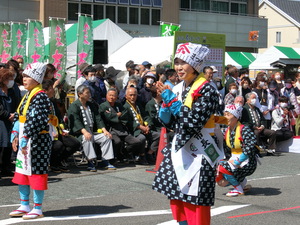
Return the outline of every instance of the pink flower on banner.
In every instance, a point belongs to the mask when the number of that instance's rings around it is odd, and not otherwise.
[[[182,52],[182,54],[189,53],[190,53],[189,49],[188,49],[187,45],[189,45],[189,43],[187,43],[179,45],[178,49],[176,53],[176,54]]]
[[[57,48],[55,51],[55,54],[52,55],[52,57],[54,60],[53,64],[60,64],[61,63],[61,59],[62,59],[64,55],[60,53],[59,52]]]
[[[7,39],[8,34],[9,34],[7,30],[5,29],[4,29],[1,36],[2,36],[2,37]]]
[[[17,43],[17,48],[25,48],[23,47],[25,46],[21,45],[21,41],[18,40]]]
[[[84,39],[83,43],[86,45],[90,45],[90,42],[86,39],[88,39],[88,30],[90,30],[90,25],[89,27],[88,23],[85,23],[84,26],[84,31],[83,29],[84,35]]]
[[[24,48],[24,47],[21,43],[21,38],[23,34],[21,30],[19,28],[17,31],[17,37],[16,35],[17,39],[17,48]]]
[[[64,46],[64,45],[61,41],[61,36],[60,38],[62,30],[60,26],[57,25],[56,28],[56,32],[54,33],[57,37],[56,38],[56,45],[57,47]]]
[[[42,45],[37,42],[39,42],[38,35],[40,32],[37,28],[34,28],[34,34],[33,34],[35,38],[34,39],[35,47],[42,47]]]
[[[41,57],[41,55],[37,54],[37,53],[35,50],[34,53],[31,57],[33,60],[32,64],[33,63],[40,62],[38,61]]]
[[[7,41],[9,40],[3,39],[3,46],[4,48],[11,47],[11,45],[7,43],[9,42]]]
[[[60,34],[62,31],[61,27],[58,25],[57,24],[55,31],[57,32],[53,33],[57,35],[56,36],[60,37]]]
[[[8,59],[10,56],[10,54],[7,54],[5,49],[4,51],[3,49],[2,55],[1,53],[0,58],[2,58],[1,62],[3,63],[7,63]]]
[[[58,47],[63,46],[65,45],[61,42],[61,38],[60,37],[56,37],[56,46]]]
[[[78,65],[82,65],[81,64],[86,62],[85,58],[89,55],[85,52],[81,52],[83,53],[79,53],[78,56],[79,58]]]

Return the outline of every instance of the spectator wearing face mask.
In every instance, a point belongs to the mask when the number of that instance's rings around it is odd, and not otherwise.
[[[284,86],[283,74],[279,73],[281,72],[277,72],[274,74],[274,78],[277,84],[277,89],[276,89],[279,94],[280,92],[280,91]]]
[[[246,68],[242,68],[243,69],[240,69],[239,73],[240,75],[239,76],[241,82],[243,79],[243,78],[248,77],[249,79],[249,70]]]
[[[155,74],[153,72],[149,71],[144,75],[144,78],[145,82],[143,86],[139,91],[139,95],[140,94],[142,98],[141,99],[142,101],[140,103],[142,107],[145,107],[148,102],[152,99],[151,87],[154,86],[157,80],[157,78]]]
[[[236,84],[235,83],[231,83],[229,86],[229,93],[227,94],[226,95],[224,99],[224,101],[225,107],[226,105],[230,105],[234,104],[234,99],[237,95],[238,91],[238,88]]]
[[[239,95],[243,96],[244,100],[245,98],[245,96],[246,94],[251,92],[251,87],[252,83],[249,78],[249,77],[244,76],[241,81],[241,83],[239,87],[239,92],[238,90]]]
[[[288,100],[286,96],[280,96],[279,99],[279,107],[275,109],[272,113],[272,125],[271,129],[276,131],[276,138],[277,142],[284,141],[289,139],[293,137],[292,124],[291,122],[295,115],[293,115],[293,111],[288,109]]]
[[[100,88],[96,86],[96,75],[95,77],[96,70],[94,67],[90,66],[89,66],[84,70],[83,75],[85,77],[86,81],[84,81],[83,85],[85,85],[89,87],[91,95],[92,100],[98,104],[100,104],[105,101],[105,97],[103,100],[103,96]]]
[[[279,93],[277,91],[277,82],[275,80],[271,80],[268,86],[268,89],[267,89],[269,96],[269,103],[271,106],[271,111],[275,110],[274,109],[278,104]]]
[[[14,81],[14,76],[12,72],[8,69],[1,69],[0,72],[0,131],[1,129],[0,136],[0,162],[1,160],[0,168],[2,176],[12,176],[13,174],[11,170],[11,162],[12,146],[10,142],[10,133],[12,128],[12,124],[14,119],[14,113],[17,109],[19,102],[17,97],[16,99],[16,94],[13,89]]]
[[[272,130],[266,128],[266,121],[263,115],[259,109],[255,106],[256,104],[257,98],[256,93],[252,92],[247,94],[246,95],[246,102],[243,108],[241,120],[241,123],[250,127],[254,132],[255,133],[258,145],[262,148],[263,144],[262,141],[262,137],[264,137],[264,139],[268,140],[268,147],[267,152],[272,155],[275,151],[276,145],[276,132]]]
[[[268,128],[269,130],[271,123],[271,116],[270,112],[271,108],[269,106],[269,96],[268,92],[266,88],[267,84],[265,76],[260,76],[256,78],[256,83],[257,87],[252,90],[257,94],[258,100],[258,104],[256,105],[261,111],[263,115],[267,122],[267,124],[266,128]]]

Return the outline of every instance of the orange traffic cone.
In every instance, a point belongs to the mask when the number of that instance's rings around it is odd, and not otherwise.
[[[165,146],[166,146],[167,142],[167,131],[165,127],[162,127],[161,131],[160,136],[159,144],[157,154],[155,168],[153,169],[146,169],[147,173],[148,172],[156,173],[157,172],[162,161],[164,157],[161,151],[162,151]]]

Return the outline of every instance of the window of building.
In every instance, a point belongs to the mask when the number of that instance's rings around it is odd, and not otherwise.
[[[229,13],[229,3],[227,2],[216,1],[212,1],[212,11],[215,12],[225,13]]]
[[[281,32],[276,32],[276,43],[281,43]]]
[[[94,10],[93,19],[96,20],[104,19],[104,6],[102,5],[94,5]]]
[[[142,8],[141,9],[141,24],[144,25],[150,25],[150,9]]]
[[[154,7],[162,7],[162,0],[152,0],[153,6]]]
[[[181,9],[190,10],[190,1],[188,0],[181,0],[181,4],[180,7]]]
[[[142,0],[142,6],[152,6],[151,1],[152,0]]]
[[[106,0],[108,4],[116,4],[117,2],[117,0]]]
[[[191,8],[194,10],[198,10],[202,11],[204,10],[206,11],[210,9],[210,1],[204,0],[191,0]]]
[[[124,23],[126,24],[129,22],[127,21],[128,15],[128,8],[126,7],[118,7],[118,15],[117,13],[118,17],[118,21],[116,22],[120,23]]]
[[[130,12],[129,15],[130,13],[129,22],[131,24],[138,24],[139,22],[139,9],[137,8],[130,7],[129,12]]]
[[[130,4],[133,5],[138,5],[139,7],[140,3],[140,0],[130,0]]]
[[[97,3],[105,3],[106,0],[93,0]]]
[[[161,20],[160,12],[162,12],[158,9],[152,9],[151,12],[152,10],[151,17],[151,25],[159,25]]]
[[[106,6],[106,18],[109,18],[111,21],[116,22],[116,14],[115,10],[116,12],[116,7],[114,6]]]
[[[239,14],[242,15],[247,15],[247,5],[245,4],[239,4]]]
[[[81,4],[81,7],[80,12],[84,14],[88,14],[91,15],[92,13],[91,8],[91,4]]]
[[[79,11],[79,4],[75,3],[68,3],[68,20],[78,20],[78,16],[77,14]]]
[[[119,4],[128,5],[129,5],[129,0],[119,0]]]
[[[237,3],[231,3],[231,14],[236,15],[239,13],[239,4]]]

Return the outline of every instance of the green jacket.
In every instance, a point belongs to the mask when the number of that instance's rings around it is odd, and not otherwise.
[[[123,105],[125,110],[127,110],[128,116],[128,120],[126,126],[131,134],[136,137],[137,136],[141,133],[141,130],[137,128],[139,125],[143,125],[145,124],[141,124],[135,119],[131,109],[131,107],[126,101],[124,105]],[[147,114],[146,113],[143,107],[137,104],[138,108],[139,107],[141,115],[145,123],[146,121],[150,127],[153,125],[151,120]]]
[[[158,108],[158,112],[156,106],[158,104],[156,102],[153,97],[146,105],[145,108],[145,110],[148,116],[149,120],[151,120],[151,124],[150,122],[151,125],[152,123],[151,130],[158,131],[162,126],[158,119],[158,114],[160,106],[157,106]]]
[[[128,135],[126,125],[128,121],[128,111],[124,109],[123,105],[117,101],[113,107],[108,103],[110,102],[105,101],[104,103],[100,104],[99,108],[99,112],[105,124],[105,125],[110,132],[113,131],[111,130],[116,131],[117,136],[118,135],[123,133]],[[120,117],[116,114],[119,112],[123,113]]]
[[[82,112],[80,108],[82,105],[78,98],[77,100],[72,103],[69,107],[68,112],[67,110],[68,115],[68,119],[70,130],[70,134],[75,136],[78,137],[82,135],[81,130],[81,129],[86,128],[84,129],[89,129],[84,123]],[[93,130],[91,131],[96,132],[97,132],[97,130],[105,127],[105,125],[101,118],[98,108],[94,103],[89,102],[88,101],[86,105],[90,107],[94,123]]]

